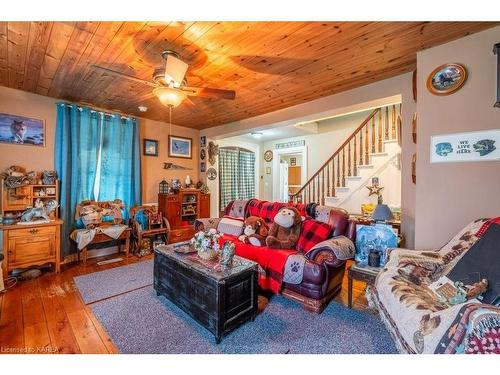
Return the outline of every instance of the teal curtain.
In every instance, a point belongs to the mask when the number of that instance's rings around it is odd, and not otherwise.
[[[66,103],[58,103],[56,107],[57,113],[55,148],[55,166],[60,182],[60,216],[64,222],[61,235],[61,248],[63,257],[75,251],[74,245],[69,239],[69,235],[75,226],[75,206],[84,199],[97,200],[106,200],[121,199],[127,207],[141,203],[141,176],[138,126],[135,119],[129,118],[123,118],[117,114],[106,114],[88,108]]]
[[[100,166],[98,186],[98,201],[104,201],[113,200],[117,198],[121,199],[127,208],[141,204],[140,151],[140,144],[137,124],[135,119],[129,118],[123,118],[117,114],[112,116],[102,116]],[[128,210],[124,210],[125,217],[128,217]]]

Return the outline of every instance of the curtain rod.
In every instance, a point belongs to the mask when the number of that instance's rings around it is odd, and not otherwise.
[[[136,118],[132,116],[126,116],[119,114],[120,113],[115,114],[108,112],[100,111],[92,109],[89,108],[91,113],[98,113],[102,115],[110,116],[112,117],[119,116],[123,119],[129,119],[136,120]],[[72,104],[64,102],[59,102],[61,103],[57,103],[57,105],[64,105],[68,107],[71,107],[76,106],[78,110],[82,111],[81,110],[85,107],[83,107],[80,105],[76,104]]]

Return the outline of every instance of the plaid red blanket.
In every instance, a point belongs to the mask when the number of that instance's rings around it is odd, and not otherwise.
[[[243,243],[233,236],[224,235],[221,239],[221,246],[227,239],[235,243],[236,247],[235,253],[237,255],[256,262],[260,265],[260,270],[258,280],[259,286],[263,289],[271,291],[276,294],[280,293],[282,284],[284,267],[289,255],[298,253],[293,249],[270,249],[266,247],[258,247],[248,244]]]

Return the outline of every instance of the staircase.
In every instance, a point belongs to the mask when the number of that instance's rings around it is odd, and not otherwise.
[[[375,109],[365,119],[321,167],[314,173],[298,192],[289,196],[290,202],[303,203],[315,202],[325,205],[341,207],[348,202],[355,192],[367,185],[372,177],[377,175],[388,164],[400,156],[401,110],[401,105],[397,104]]]

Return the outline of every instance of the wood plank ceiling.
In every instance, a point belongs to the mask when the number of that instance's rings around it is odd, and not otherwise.
[[[174,110],[173,123],[199,129],[210,127],[266,113],[414,70],[416,63],[416,52],[494,26],[499,23],[475,22],[172,22],[168,23],[150,22],[0,22],[0,85],[76,102],[92,104],[98,107],[161,121],[167,121],[168,111],[151,93],[151,87],[92,69],[91,65],[96,64],[150,81],[153,68],[162,65],[161,50],[174,49],[191,65],[187,75],[188,85],[236,90],[236,100],[232,101],[193,97],[194,106],[183,103]],[[145,114],[138,111],[139,104],[150,108]]]

